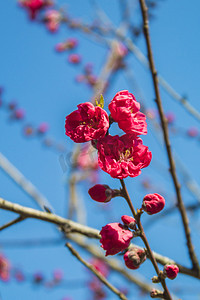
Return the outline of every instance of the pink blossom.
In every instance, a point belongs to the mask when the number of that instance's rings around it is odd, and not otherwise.
[[[121,179],[125,178],[129,176],[131,177],[135,177],[141,174],[141,169],[147,167],[150,163],[152,156],[151,152],[148,149],[148,147],[143,145],[142,140],[134,135],[126,134],[120,137],[118,135],[112,136],[108,135],[103,138],[99,139],[97,143],[98,155],[98,162],[101,169],[111,175],[111,177]]]
[[[179,270],[178,266],[176,265],[165,265],[163,272],[166,277],[168,277],[168,278],[173,280],[174,279],[177,277]]]
[[[142,249],[136,248],[138,247],[134,247],[132,248],[124,254],[124,258],[126,266],[131,269],[138,269],[141,264],[146,260],[146,255],[144,250]]]
[[[71,138],[74,142],[79,143],[85,142],[102,137],[105,135],[109,127],[109,121],[107,113],[101,108],[97,106],[95,107],[91,102],[88,102],[77,105],[78,109],[66,117],[65,128],[65,134]]]
[[[160,195],[156,193],[152,194],[148,194],[144,197],[142,205],[142,209],[148,213],[149,215],[155,214],[159,212],[164,208],[165,204],[165,199]]]
[[[105,185],[97,184],[90,188],[88,192],[91,198],[96,201],[99,202],[109,202],[112,198],[114,194],[114,191],[111,189],[110,189],[108,185]]]
[[[103,227],[101,231],[100,232],[101,237],[102,237],[100,241],[102,243],[101,247],[105,250],[106,250],[106,256],[109,255],[114,255],[124,250],[129,246],[130,242],[133,237],[133,233],[129,230],[124,228],[123,224],[117,223],[110,223]]]
[[[112,118],[118,123],[119,128],[121,128],[124,132],[128,133],[132,133],[138,135],[142,134],[146,135],[147,133],[147,129],[146,116],[138,110],[140,110],[140,105],[136,100],[133,94],[130,93],[126,90],[117,93],[109,105],[109,109],[111,113]]]

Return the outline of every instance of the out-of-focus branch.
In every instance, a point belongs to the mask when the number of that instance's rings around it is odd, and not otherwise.
[[[127,300],[126,296],[110,283],[95,267],[91,264],[85,261],[79,254],[72,246],[70,243],[66,243],[67,248],[69,249],[73,256],[74,256],[87,268],[105,285],[115,294],[121,299],[123,300]]]
[[[161,121],[161,124],[163,132],[166,149],[170,166],[170,170],[174,185],[176,191],[178,207],[180,211],[185,233],[190,258],[194,269],[200,272],[198,260],[195,253],[191,238],[189,223],[187,215],[182,198],[180,189],[180,185],[176,174],[175,163],[172,154],[167,125],[166,118],[165,118],[160,95],[159,88],[157,72],[155,66],[153,56],[151,45],[149,30],[148,21],[147,8],[145,0],[140,0],[140,5],[142,13],[144,34],[146,42],[147,49],[150,68],[155,91],[156,101]]]
[[[38,219],[49,222],[55,224],[59,226],[66,232],[70,232],[79,233],[87,236],[90,237],[99,239],[100,238],[99,231],[95,229],[92,229],[88,227],[72,221],[61,217],[51,213],[39,211],[31,208],[25,207],[22,206],[18,204],[12,203],[1,198],[0,199],[0,208],[20,214],[22,217]]]
[[[19,205],[5,200],[0,197],[0,208],[6,210],[14,212],[19,214],[24,217],[28,218],[32,218],[41,220],[58,225],[66,234],[73,233],[78,233],[82,235],[86,236],[90,238],[100,239],[101,237],[98,230],[72,221],[61,217],[51,213],[43,212],[30,208]],[[194,270],[185,267],[181,265],[169,258],[160,255],[153,251],[153,254],[157,262],[163,265],[169,262],[178,265],[181,273],[197,278],[200,278],[200,275]],[[138,245],[132,244],[131,246],[135,247],[139,247]],[[18,242],[16,242],[16,246],[20,246]],[[27,244],[22,241],[23,246]],[[14,248],[15,242],[12,243]]]
[[[0,154],[0,168],[24,191],[38,204],[40,208],[44,209],[46,208],[44,207],[49,208],[52,210],[52,208],[49,202],[48,201],[37,189],[18,169],[1,153]]]

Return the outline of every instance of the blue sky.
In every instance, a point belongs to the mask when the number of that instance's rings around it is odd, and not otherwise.
[[[57,34],[50,34],[43,25],[30,22],[25,12],[17,6],[16,1],[0,1],[0,34],[1,38],[0,57],[0,84],[4,89],[3,99],[7,102],[16,100],[26,112],[26,119],[35,126],[44,121],[50,123],[49,137],[64,144],[68,152],[72,150],[73,143],[64,135],[64,124],[65,116],[75,109],[77,104],[87,101],[92,97],[92,90],[82,84],[77,84],[74,79],[76,75],[81,73],[82,66],[88,62],[94,63],[94,73],[98,75],[109,50],[92,40],[87,36],[63,27]],[[199,34],[200,21],[199,16],[200,2],[195,1],[161,0],[155,12],[155,19],[150,23],[152,43],[157,70],[175,89],[180,95],[187,96],[191,104],[199,110],[199,76],[200,64],[199,55],[200,51]],[[9,122],[7,111],[0,109],[0,138],[1,152],[46,196],[58,215],[66,216],[67,196],[65,184],[68,172],[64,173],[59,162],[59,153],[46,149],[38,139],[29,139],[23,138],[21,122]],[[1,248],[13,265],[21,267],[29,275],[42,270],[49,279],[54,269],[62,269],[66,280],[77,278],[84,282],[89,276],[63,245],[63,243],[53,247],[17,248]],[[146,192],[141,185],[141,180],[148,176],[156,189],[162,190],[167,201],[166,207],[170,207],[175,197],[171,179],[167,171],[168,167],[165,151],[156,139],[152,124],[148,122],[148,135],[143,138],[144,144],[148,145],[153,155],[152,163],[148,168],[143,170],[142,175],[134,179],[126,179],[127,185],[136,207],[139,207]],[[178,261],[185,265],[190,265],[185,247],[185,242],[179,214],[175,213],[146,228],[146,232],[153,249]],[[89,299],[88,289],[58,287],[54,289],[36,288],[29,282],[18,284],[13,280],[7,284],[0,282],[1,296],[3,300],[18,299],[39,299],[60,300],[67,295],[74,299]],[[88,225],[99,229],[108,222],[119,222],[121,214],[129,214],[128,208],[121,200],[113,202],[107,212],[88,198],[87,191],[89,183],[79,185],[79,192],[86,204],[88,212]],[[199,141],[183,135],[170,135],[173,148],[191,176],[199,182]],[[58,231],[51,225],[32,220],[26,221],[2,232],[1,241],[33,238],[59,238]],[[155,108],[154,96],[150,74],[133,55],[129,54],[126,60],[134,74],[148,108]],[[161,94],[165,112],[173,112],[176,116],[176,127],[186,130],[192,126],[199,127],[199,123],[178,104],[161,88]],[[36,208],[36,204],[0,170],[1,197],[13,202]],[[79,46],[75,52],[81,54],[83,61],[81,66],[72,66],[67,63],[67,54],[57,54],[54,50],[55,45],[69,37],[79,38]],[[65,4],[71,15],[88,22],[95,16],[90,1],[84,1],[84,8],[81,0],[67,1],[58,1],[58,5]],[[128,83],[125,73],[116,74],[116,77],[105,96],[106,106],[118,90],[128,89],[140,100],[133,87]],[[121,23],[120,7],[117,1],[101,1],[101,7],[116,27]],[[181,276],[174,282],[168,282],[170,288],[186,286],[190,292],[192,287],[198,289],[199,281]],[[193,232],[192,237],[197,250],[199,246],[199,211],[192,216],[191,228]],[[113,187],[119,187],[117,180],[112,179],[101,171],[100,176],[101,183],[108,183]],[[141,273],[149,279],[154,273],[148,261],[141,268]],[[182,192],[185,203],[196,203],[183,185]],[[146,49],[143,37],[137,40],[137,45],[145,55]],[[127,286],[117,275],[112,277],[114,283],[120,287]],[[2,224],[14,215],[0,211]],[[139,23],[140,17],[138,8],[136,5],[134,18],[132,12],[131,19]],[[181,299],[198,299],[184,290],[185,294],[180,294]],[[133,285],[130,299],[137,299],[138,291]],[[165,172],[157,168],[159,163],[164,166]],[[148,216],[143,216],[144,224],[150,220]],[[108,299],[116,299],[111,295]],[[86,258],[87,254],[81,253]],[[182,178],[179,170],[178,175]]]

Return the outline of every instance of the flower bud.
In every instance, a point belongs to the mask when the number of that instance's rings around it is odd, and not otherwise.
[[[124,254],[124,258],[126,266],[131,269],[138,269],[141,264],[146,260],[146,255],[144,250],[136,247],[132,248]]]
[[[125,215],[124,214],[121,218],[122,222],[126,225],[131,229],[134,230],[136,226],[136,220],[132,217]]]
[[[165,299],[163,292],[160,291],[155,289],[152,289],[150,293],[151,298],[160,298]]]
[[[14,117],[19,120],[23,119],[25,116],[25,111],[22,109],[16,109],[14,113]]]
[[[69,54],[68,61],[70,63],[75,64],[79,64],[81,61],[81,56],[77,54],[71,54],[70,56]]]
[[[48,123],[44,122],[43,122],[39,125],[38,129],[38,133],[40,134],[44,134],[48,131],[49,127]]]
[[[179,271],[179,269],[177,265],[165,265],[163,272],[166,277],[172,280],[176,278]]]
[[[159,212],[164,208],[165,204],[165,199],[160,195],[156,193],[152,194],[148,194],[144,197],[142,205],[142,209],[148,213],[149,215],[155,214]]]
[[[106,185],[97,184],[90,188],[88,192],[92,199],[98,202],[109,202],[112,198],[114,195],[114,191],[107,185]]]

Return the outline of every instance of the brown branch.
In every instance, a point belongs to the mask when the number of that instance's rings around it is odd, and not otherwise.
[[[127,300],[126,296],[110,283],[95,267],[91,264],[85,261],[79,254],[71,245],[70,243],[66,243],[66,245],[72,254],[73,255],[87,268],[94,274],[97,278],[122,300]]]
[[[167,124],[163,109],[162,104],[159,88],[157,72],[155,67],[152,50],[151,45],[149,30],[148,19],[147,8],[145,0],[139,0],[142,13],[143,21],[143,27],[146,43],[150,68],[153,82],[156,99],[156,102],[160,116],[164,139],[168,157],[170,168],[171,175],[173,180],[174,187],[176,191],[178,207],[181,215],[182,221],[187,242],[188,249],[190,258],[194,269],[195,270],[200,272],[198,260],[195,253],[191,238],[190,228],[189,227],[189,223],[187,215],[182,198],[180,188],[180,184],[177,177],[176,172],[175,163],[172,154],[170,142],[169,137]]]
[[[18,217],[15,219],[7,223],[0,227],[0,231],[1,231],[9,227],[22,221],[26,219],[26,217],[18,216],[20,217]]]

